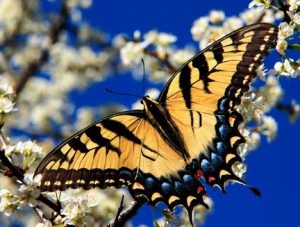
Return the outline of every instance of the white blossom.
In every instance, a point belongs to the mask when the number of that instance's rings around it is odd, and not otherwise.
[[[50,221],[47,221],[43,223],[39,223],[34,227],[52,227],[52,225]]]
[[[239,162],[237,162],[233,164],[232,169],[235,175],[240,178],[244,178],[243,177],[247,170],[247,165],[245,163]]]
[[[243,116],[246,121],[249,121],[253,119],[260,118],[261,114],[262,115],[264,103],[265,103],[264,98],[261,96],[256,96],[255,93],[251,92],[248,92],[243,95],[240,105],[237,108],[237,109]]]
[[[290,4],[289,11],[295,12],[296,11],[297,11],[300,6],[300,1],[298,0],[289,0],[289,6]]]
[[[284,13],[279,11],[275,11],[272,9],[266,9],[262,12],[264,12],[264,16],[262,18],[261,22],[266,23],[270,23],[274,24],[275,22],[275,20],[280,20],[282,19],[284,14],[282,14]]]
[[[292,35],[293,35],[294,31],[294,26],[292,25],[290,25],[286,22],[281,22],[278,27],[279,31],[278,29],[278,38],[280,39],[284,39]]]
[[[177,50],[173,53],[171,55],[169,59],[173,64],[174,65],[182,65],[188,60],[192,58],[195,54],[193,50],[192,49],[184,48],[186,49],[178,50]]]
[[[89,8],[92,4],[93,0],[81,0],[80,2],[80,6],[83,8]]]
[[[62,210],[61,209],[61,214],[66,216],[63,219],[65,224],[79,226],[77,227],[85,226],[83,227],[90,226],[95,222],[93,221],[95,221],[92,215],[92,208],[96,206],[95,199],[90,197],[84,196],[78,196],[75,198],[71,198],[67,201],[65,201],[65,203]]]
[[[225,13],[223,11],[219,10],[212,10],[211,12],[210,10],[209,18],[210,22],[217,24],[221,22],[225,19]]]
[[[239,145],[238,150],[238,152],[241,158],[243,159],[252,151],[256,149],[257,149],[260,144],[260,135],[258,132],[250,130],[252,131],[250,132],[251,131],[247,128],[242,129],[244,130],[240,130],[246,141],[245,143]]]
[[[153,70],[151,73],[151,74],[149,78],[153,83],[156,83],[167,82],[167,81],[170,77],[170,73],[164,70]]]
[[[277,20],[281,19],[283,16],[283,14],[277,11],[273,12],[275,11],[271,9],[266,9],[262,12],[254,8],[250,8],[241,13],[240,12],[240,17],[246,24],[250,24],[257,23],[257,20],[261,15],[262,17],[260,22],[269,23],[274,23],[276,19]]]
[[[138,62],[143,58],[144,54],[144,49],[150,44],[145,42],[137,43],[133,42],[129,42],[123,47],[122,47],[120,51],[121,59],[124,65],[127,66]]]
[[[252,8],[246,10],[240,14],[241,19],[247,24],[252,24],[256,22],[258,17],[260,16],[260,11],[259,13],[256,9]]]
[[[144,40],[148,43],[152,43],[156,45],[167,46],[168,46],[173,43],[177,41],[177,37],[171,34],[160,32],[159,34],[157,31],[153,30],[144,35]]]
[[[260,143],[260,135],[259,133],[254,131],[255,132],[253,132],[249,135],[250,136],[246,138],[247,144],[248,142],[249,147],[251,150],[255,150],[259,147]]]
[[[9,216],[18,208],[19,204],[18,200],[11,192],[6,189],[2,189],[1,191],[0,189],[0,212],[4,213],[7,216]]]
[[[14,163],[14,164],[24,168],[27,168],[32,165],[35,161],[40,160],[43,156],[44,158],[44,154],[42,151],[42,147],[35,143],[35,142],[28,140],[30,141],[23,142],[19,141],[16,145],[10,144],[4,146],[5,152],[5,153]]]
[[[279,53],[279,54],[283,56],[284,54],[285,56],[285,52],[288,46],[288,44],[286,40],[281,38],[280,38],[278,39],[277,40],[276,49]]]
[[[79,130],[85,127],[91,123],[94,119],[95,115],[95,110],[93,108],[89,107],[82,107],[78,109],[77,112],[76,129]]]
[[[300,13],[298,12],[299,13],[291,14],[291,19],[292,21],[299,30],[300,24]]]
[[[92,2],[92,0],[67,0],[66,2],[68,7],[72,9],[77,7],[88,8],[91,6]]]
[[[0,22],[1,26],[0,33],[0,43],[2,43],[5,39],[8,35],[8,37],[12,35],[16,30],[18,26],[18,24],[21,20],[23,16],[23,9],[21,0],[1,0],[0,3]]]
[[[230,17],[225,21],[224,22],[223,26],[225,30],[226,35],[227,34],[242,27],[243,26],[243,22],[240,18],[233,16],[234,17]]]
[[[273,117],[269,116],[264,116],[262,119],[262,123],[260,127],[260,131],[263,135],[267,136],[267,139],[270,143],[276,137],[278,129],[277,124],[277,123]]]
[[[119,34],[117,35],[113,38],[112,43],[114,47],[119,49],[125,46],[127,42],[126,39],[125,35],[123,34]]]
[[[300,73],[300,68],[295,66],[292,59],[286,59],[285,58],[284,63],[280,62],[276,62],[274,66],[274,70],[280,75],[288,77],[296,78]]]
[[[269,75],[266,80],[266,81],[265,85],[264,85],[259,88],[259,92],[258,95],[262,97],[263,97],[264,103],[263,108],[263,112],[267,112],[268,111],[275,106],[277,102],[281,99],[283,95],[283,91],[278,81],[275,76]]]
[[[37,187],[38,187],[41,181],[42,176],[41,174],[37,176],[33,179],[33,175],[31,174],[25,174],[24,180],[25,184],[21,184],[20,188],[19,189],[20,195],[19,195],[22,206],[23,205],[27,204],[33,207],[37,205],[39,201],[35,200],[40,196],[41,192]]]
[[[199,41],[203,38],[203,34],[207,31],[209,24],[209,18],[207,17],[200,17],[200,18],[195,21],[194,21],[193,25],[191,29],[191,31],[193,38],[195,41]]]
[[[260,79],[265,80],[266,78],[267,73],[267,69],[266,69],[264,64],[261,64],[257,70],[257,75]]]
[[[252,0],[254,1],[250,2],[248,7],[250,8],[255,7],[258,9],[256,10],[262,10],[269,7],[270,5],[270,0]]]
[[[0,113],[8,113],[13,111],[15,109],[13,108],[15,103],[9,98],[8,97],[4,97],[0,96]]]
[[[14,94],[14,90],[13,90],[12,86],[7,83],[3,83],[3,81],[1,81],[0,86],[0,95],[10,95]]]

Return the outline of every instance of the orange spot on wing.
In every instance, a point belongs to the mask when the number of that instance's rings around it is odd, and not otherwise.
[[[194,175],[195,178],[199,180],[201,176],[202,177],[205,175],[203,173],[200,169],[198,170],[197,171]]]
[[[215,180],[215,177],[210,176],[209,178],[208,176],[208,182],[210,183]]]
[[[204,189],[204,187],[200,186],[197,188],[197,194],[200,194]]]

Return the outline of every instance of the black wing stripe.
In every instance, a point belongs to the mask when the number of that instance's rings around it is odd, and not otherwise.
[[[222,45],[221,43],[217,43],[214,48],[212,52],[213,52],[214,58],[217,62],[218,64],[222,62],[223,62],[223,54],[224,50]]]
[[[198,57],[193,60],[192,61],[192,66],[198,69],[199,71],[199,80],[202,80],[203,82],[205,92],[210,93],[211,93],[208,87],[209,82],[213,81],[212,80],[208,78],[209,67],[205,57],[203,54],[200,54]]]
[[[191,90],[189,89],[191,84],[191,70],[187,64],[184,68],[183,66],[181,73],[180,71],[179,84],[179,85],[183,95],[186,107],[189,109],[191,108]]]
[[[107,119],[101,123],[103,126],[104,127],[110,131],[115,133],[117,135],[122,136],[131,141],[137,144],[141,144],[141,140],[130,131],[129,130],[125,125],[120,122],[115,120]]]

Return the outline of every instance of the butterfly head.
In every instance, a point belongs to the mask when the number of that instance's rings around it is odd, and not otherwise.
[[[147,95],[143,97],[140,102],[141,102],[141,103],[144,107],[145,111],[147,112],[152,109],[155,108],[159,108],[160,104],[155,100],[151,98],[149,98],[151,97]]]

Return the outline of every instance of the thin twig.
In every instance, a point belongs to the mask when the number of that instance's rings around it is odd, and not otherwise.
[[[129,206],[125,209],[123,209],[123,205],[119,207],[118,211],[117,216],[107,225],[110,227],[117,227],[124,226],[124,225],[129,219],[135,215],[136,215],[137,212],[144,204],[146,200],[145,199],[143,196],[140,196],[136,198],[135,199],[131,204],[130,206]],[[119,212],[120,209],[121,212]]]
[[[0,159],[2,162],[2,164],[8,168],[16,178],[24,184],[26,185],[26,183],[24,181],[24,175],[20,170],[19,168],[18,168],[6,157],[5,152],[6,151],[2,150],[0,152]]]
[[[119,208],[118,209],[115,219],[115,224],[117,222],[121,212],[124,208],[123,204],[124,200],[124,195],[122,195],[122,197]]]
[[[150,56],[155,58],[160,62],[164,64],[169,70],[171,73],[175,73],[177,70],[178,69],[174,67],[168,59],[168,56],[165,57],[165,59],[160,58],[156,52],[148,50],[149,49],[145,49],[144,52]]]

